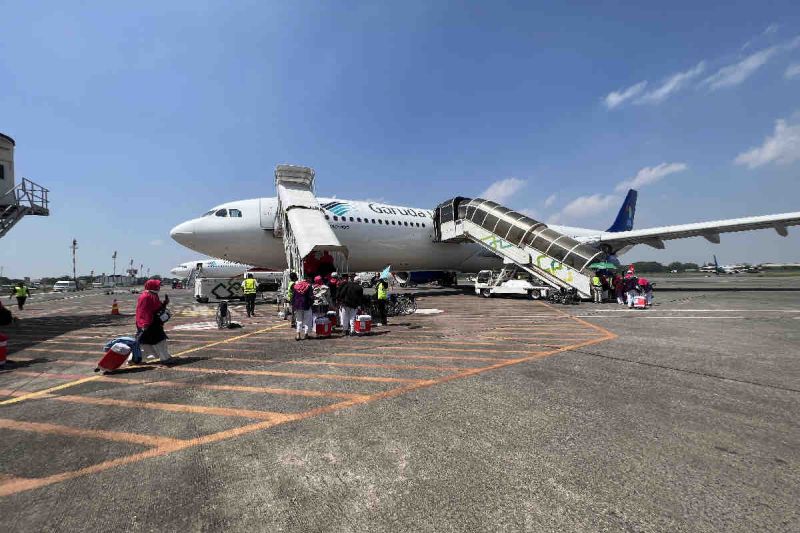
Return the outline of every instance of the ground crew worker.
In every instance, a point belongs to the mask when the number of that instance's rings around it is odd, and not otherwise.
[[[16,284],[13,290],[13,294],[16,298],[18,307],[19,310],[23,310],[26,300],[29,295],[29,291],[26,285],[22,282]]]
[[[381,278],[378,282],[376,288],[377,304],[377,308],[379,316],[377,318],[377,325],[388,325],[387,312],[388,288],[388,280],[385,278]]]
[[[591,278],[592,284],[594,300],[594,303],[602,303],[602,296],[603,292],[601,279],[597,273]]]
[[[252,273],[248,273],[245,279],[243,280],[242,285],[243,292],[246,304],[246,312],[248,317],[255,316],[255,303],[258,283],[254,278]]]

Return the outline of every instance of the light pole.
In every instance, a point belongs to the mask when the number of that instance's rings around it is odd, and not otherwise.
[[[113,264],[113,278],[111,279],[115,280],[111,283],[116,283],[116,267],[117,251],[114,251],[114,252],[112,256]]]
[[[73,272],[73,280],[75,283],[77,289],[78,283],[76,273],[76,251],[78,248],[77,240],[73,239],[71,248],[72,252]]]

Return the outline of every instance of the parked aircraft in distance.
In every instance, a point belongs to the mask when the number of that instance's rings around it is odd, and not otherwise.
[[[198,260],[186,262],[170,270],[173,275],[182,278],[188,278],[193,270],[198,269],[198,273],[202,273],[208,277],[217,277],[221,278],[238,276],[252,269],[253,266],[222,259],[198,259]]]

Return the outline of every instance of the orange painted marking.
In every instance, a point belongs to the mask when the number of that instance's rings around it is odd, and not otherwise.
[[[464,356],[412,355],[374,354],[359,352],[353,352],[351,353],[335,353],[330,355],[337,357],[366,357],[383,358],[406,359],[431,360],[450,360],[457,361],[457,360],[486,362],[507,360],[506,358],[490,357]]]
[[[213,360],[218,361],[231,361],[286,364],[314,366],[322,366],[362,368],[374,368],[400,370],[431,370],[435,371],[452,370],[462,370],[463,367],[440,366],[418,365],[402,365],[382,364],[360,363],[343,363],[322,361],[306,360],[288,360],[284,361],[276,360],[266,360],[254,358],[220,357]]]
[[[218,374],[249,375],[256,375],[309,379],[343,380],[388,383],[416,383],[429,381],[425,380],[387,377],[355,376],[332,374],[322,374],[300,373],[256,370],[220,369],[214,369],[190,367],[171,367],[170,371]]]
[[[180,440],[171,438],[123,432],[109,431],[77,428],[47,423],[26,422],[8,419],[0,419],[0,428],[12,430],[69,436],[75,437],[100,439],[137,444],[154,447],[173,445],[180,442]]]
[[[53,396],[53,400],[79,404],[109,406],[143,409],[148,409],[184,413],[190,413],[232,417],[239,417],[275,421],[285,421],[291,418],[291,415],[274,412],[227,408],[210,407],[191,405],[154,402],[145,402],[114,399],[110,398],[69,395]]]
[[[266,394],[309,397],[349,399],[360,398],[364,396],[360,394],[339,392],[330,392],[309,390],[246,386],[232,385],[216,385],[191,383],[176,381],[150,381],[127,378],[117,378],[108,376],[104,376],[101,380],[117,383],[132,384],[148,386],[183,388],[192,388],[212,390],[242,392],[258,394]]]

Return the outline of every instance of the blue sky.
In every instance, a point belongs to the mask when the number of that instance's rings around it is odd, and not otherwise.
[[[69,243],[79,239],[79,272],[110,272],[112,251],[158,273],[198,255],[169,240],[169,228],[226,200],[273,195],[272,172],[276,163],[291,162],[316,167],[319,194],[428,208],[454,195],[478,195],[490,188],[497,197],[544,220],[589,227],[608,227],[623,197],[624,182],[637,181],[640,192],[636,226],[641,227],[800,210],[800,4],[796,2],[681,2],[644,6],[639,3],[423,2],[193,2],[12,2],[3,6],[3,36],[0,42],[0,130],[17,139],[16,172],[51,188],[52,216],[26,219],[0,241],[0,264],[9,276],[60,274],[70,271]],[[787,239],[769,231],[723,236],[719,247],[700,239],[671,242],[663,252],[640,246],[624,257],[629,260],[708,260],[714,252],[722,262],[800,261],[800,232],[795,228]]]

